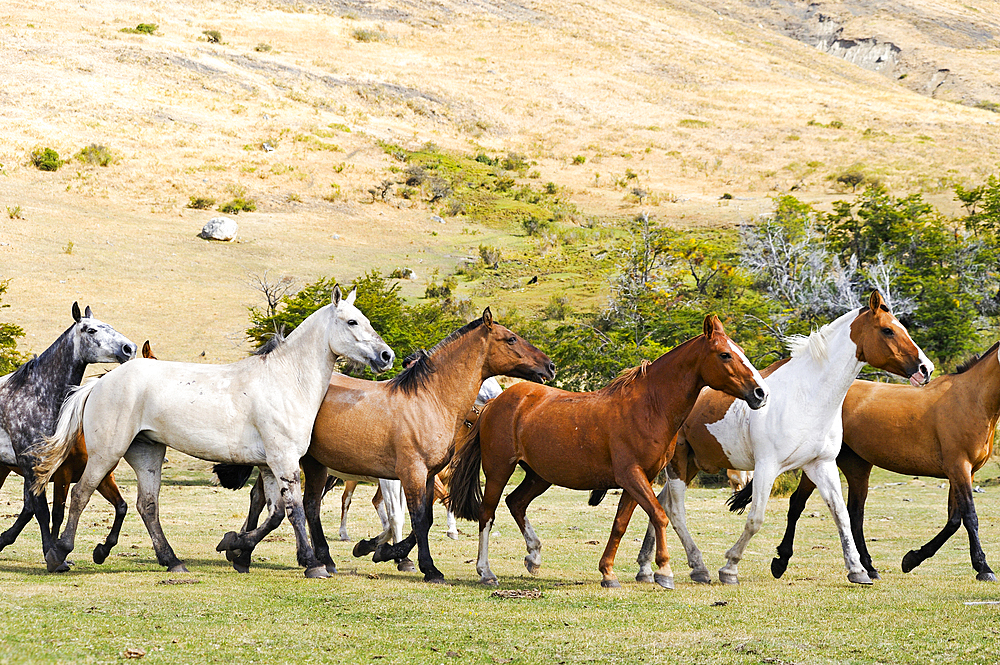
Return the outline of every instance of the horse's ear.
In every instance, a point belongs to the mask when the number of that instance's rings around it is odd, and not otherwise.
[[[84,318],[93,318],[91,308],[89,305],[85,307]]]
[[[706,337],[710,337],[713,333],[715,329],[713,321],[715,317],[712,315],[706,315],[703,325],[703,333]]]
[[[338,306],[342,298],[342,294],[340,289],[339,285],[335,285],[332,296],[332,303],[335,307]]]
[[[355,287],[349,294],[345,299],[347,304],[353,305],[355,301],[357,293],[357,289]]]
[[[78,323],[81,321],[81,314],[78,302],[74,302],[72,306],[72,315],[75,321]]]
[[[711,316],[712,321],[713,331],[718,334],[725,335],[725,330],[723,325],[720,319],[715,315]]]
[[[876,311],[881,307],[884,309],[887,309],[884,304],[884,301],[879,291],[876,289],[871,292],[868,306],[873,312]]]
[[[482,322],[487,328],[491,328],[493,324],[493,316],[490,308],[487,306],[483,313],[482,318]]]
[[[143,345],[141,350],[143,358],[151,359],[155,358],[152,352],[149,340],[146,340]]]

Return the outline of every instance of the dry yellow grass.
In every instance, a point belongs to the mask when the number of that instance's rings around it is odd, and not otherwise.
[[[115,0],[87,5],[12,0],[0,12],[2,126],[0,206],[21,206],[23,219],[0,218],[0,278],[12,278],[5,317],[27,328],[26,348],[40,352],[68,323],[68,305],[77,298],[139,342],[148,337],[163,358],[218,361],[240,358],[246,307],[257,295],[244,285],[247,273],[291,274],[303,282],[327,273],[347,280],[366,269],[412,265],[420,278],[403,292],[418,296],[432,268],[452,269],[456,256],[497,235],[463,237],[461,218],[435,223],[427,207],[402,200],[368,205],[367,188],[392,175],[393,161],[377,146],[378,139],[414,146],[430,141],[453,151],[519,151],[535,162],[538,179],[567,187],[575,204],[588,214],[622,214],[638,210],[617,182],[631,169],[657,217],[675,223],[730,223],[770,209],[770,196],[797,186],[797,196],[822,203],[831,198],[827,176],[855,163],[880,176],[898,191],[924,191],[937,203],[949,204],[949,183],[979,181],[994,170],[1000,135],[994,113],[924,96],[751,22],[751,13],[729,18],[712,2],[476,2],[408,3],[165,1],[146,6]],[[900,18],[876,13],[849,26],[856,33],[878,28],[973,79],[995,70],[996,46],[974,48],[911,32]],[[194,237],[213,212],[186,209],[190,196],[211,196],[223,202],[242,189],[258,202],[258,213],[241,214],[239,243],[212,245]],[[107,145],[120,159],[107,169],[72,161],[55,173],[37,172],[27,161],[32,148],[51,145],[66,159],[90,142]],[[909,3],[906,10],[944,19],[975,11],[987,30],[995,27],[986,3]],[[140,22],[160,26],[152,37],[119,32]],[[353,36],[356,29],[378,31],[379,40],[362,43]],[[223,44],[210,44],[202,33],[219,29]],[[342,197],[330,203],[331,183],[339,186]]]

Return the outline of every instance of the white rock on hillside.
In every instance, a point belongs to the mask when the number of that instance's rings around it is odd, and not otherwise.
[[[238,232],[238,225],[233,219],[219,216],[211,219],[203,228],[199,236],[200,238],[223,241],[229,241],[234,240]]]

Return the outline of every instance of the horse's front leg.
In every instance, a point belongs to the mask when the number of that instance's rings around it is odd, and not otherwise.
[[[340,529],[339,530],[339,539],[346,542],[350,540],[347,525],[347,517],[352,501],[353,495],[358,484],[357,481],[344,481],[344,489],[341,501],[342,505]],[[308,509],[307,511],[307,519],[308,517]]]
[[[656,549],[656,555],[655,559],[658,569],[653,575],[653,581],[665,588],[674,589],[674,582],[672,570],[669,564],[669,556],[666,540],[667,515],[662,504],[654,494],[648,478],[642,469],[636,466],[630,468],[624,473],[619,475],[618,479],[624,491],[628,492],[649,517],[651,526],[654,532]],[[680,479],[676,479],[683,489],[684,483]],[[627,530],[628,519],[626,518],[624,526]],[[669,481],[665,489],[669,490]]]
[[[295,532],[297,548],[297,557],[299,564],[305,568],[305,576],[311,578],[324,578],[329,576],[326,566],[317,559],[313,548],[308,537],[300,482],[299,459],[269,462],[270,467],[275,476],[284,504],[286,515]]]
[[[599,563],[599,569],[602,574],[601,586],[607,588],[617,588],[621,586],[613,570],[614,561],[620,541],[626,530],[637,503],[630,493],[623,489],[609,539]]]
[[[777,579],[783,575],[787,568],[790,559],[793,554],[793,545],[797,523],[806,505],[808,498],[816,487],[808,475],[803,474],[796,489],[790,497],[785,532],[781,541],[777,547],[777,556],[772,561],[770,567],[773,577]]]
[[[329,546],[323,530],[321,519],[321,506],[328,475],[327,468],[310,456],[302,457],[301,464],[305,478],[305,489],[303,498],[305,515],[311,537],[316,558],[324,565],[329,573],[337,573],[337,568],[330,555]],[[346,517],[346,508],[343,516]]]
[[[849,581],[858,584],[871,585],[872,581],[860,560],[860,556],[856,547],[846,506],[843,499],[839,474],[834,460],[822,460],[811,463],[803,468],[813,481],[828,507],[836,523],[841,541]]]
[[[434,476],[420,465],[415,465],[401,478],[410,514],[413,533],[418,551],[418,568],[423,573],[425,582],[438,583],[444,581],[444,576],[435,566],[429,550],[429,532],[433,522],[432,508],[434,497],[433,492]]]
[[[178,559],[168,542],[163,532],[158,513],[158,498],[161,485],[161,475],[166,446],[162,444],[142,441],[136,441],[131,444],[124,457],[126,461],[134,470],[137,483],[137,510],[144,522],[150,537],[159,564],[166,567],[169,572],[188,572],[182,561]],[[88,461],[88,467],[73,493],[73,501],[67,526],[68,531],[73,518],[77,490],[86,476],[93,458]]]
[[[27,493],[28,482],[25,480],[25,499],[22,504],[22,508],[13,525],[0,535],[0,551],[15,542],[18,537],[25,527],[31,520],[34,514],[31,503],[28,500]]]
[[[668,480],[657,496],[657,500],[664,509],[668,520],[684,546],[688,564],[691,569],[690,578],[697,583],[711,584],[711,576],[703,560],[703,556],[686,527],[686,508],[685,504],[686,484],[683,479],[679,478],[675,470],[669,464],[667,468]],[[636,576],[636,581],[651,583],[655,581],[652,566],[655,544],[655,528],[650,520],[637,560],[640,566],[639,572]]]
[[[747,521],[739,539],[725,554],[727,562],[719,571],[719,580],[724,584],[738,584],[738,563],[742,559],[746,547],[751,539],[760,529],[764,521],[767,502],[774,482],[778,474],[776,467],[772,465],[762,466],[759,462],[754,470],[753,487],[753,499],[748,511]]]

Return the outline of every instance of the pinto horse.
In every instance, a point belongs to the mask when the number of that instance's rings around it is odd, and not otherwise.
[[[749,541],[763,524],[767,500],[774,481],[784,471],[801,468],[816,483],[837,524],[850,582],[871,584],[851,534],[835,462],[840,446],[842,429],[841,408],[849,388],[865,363],[911,379],[914,386],[927,381],[934,367],[875,291],[871,294],[867,307],[852,310],[808,336],[790,339],[791,359],[774,364],[765,374],[772,391],[769,408],[750,413],[743,404],[717,392],[704,392],[679,431],[675,454],[668,469],[668,482],[658,496],[685,548],[693,581],[707,583],[711,580],[700,553],[687,530],[684,509],[684,489],[699,469],[712,473],[725,468],[754,470],[753,482],[742,491],[758,498],[752,502],[743,534],[726,553],[727,564],[718,572],[721,583],[738,584],[738,564]],[[653,539],[650,526],[640,552],[638,581],[652,581],[650,557]]]
[[[642,506],[657,527],[657,582],[668,589],[674,585],[665,541],[666,516],[656,501],[650,482],[672,456],[675,435],[704,386],[711,386],[746,401],[752,409],[761,408],[767,401],[768,387],[738,346],[726,335],[719,319],[711,315],[704,320],[704,332],[650,363],[628,370],[599,392],[573,393],[549,387],[518,383],[487,404],[463,448],[455,456],[450,499],[457,517],[479,521],[480,544],[477,568],[483,584],[498,583],[488,564],[488,542],[497,506],[506,484],[518,464],[526,470],[523,482],[507,497],[507,504],[526,541],[528,553],[524,564],[533,575],[539,570],[541,543],[525,516],[528,504],[553,484],[576,489],[623,489],[610,537],[600,563],[603,587],[620,587],[612,568],[616,551],[637,503]],[[485,494],[480,487],[480,466],[486,474]]]
[[[855,381],[847,394],[843,409],[844,430],[842,447],[836,461],[847,479],[849,490],[847,507],[855,540],[864,566],[873,580],[879,577],[866,546],[864,535],[864,511],[871,468],[877,466],[902,474],[947,478],[950,483],[947,521],[943,530],[920,549],[907,552],[902,561],[902,572],[909,572],[935,553],[964,523],[969,537],[971,562],[979,581],[995,582],[996,578],[986,559],[978,535],[978,520],[972,494],[973,474],[991,458],[995,431],[1000,413],[1000,348],[999,342],[981,356],[965,363],[953,374],[941,376],[919,389],[906,385]],[[804,476],[790,499],[787,530],[770,567],[776,579],[783,574],[792,555],[796,522],[815,486],[808,477]]]
[[[297,558],[309,577],[326,577],[329,573],[316,559],[305,531],[298,464],[309,445],[309,434],[336,362],[341,355],[381,372],[393,364],[395,356],[354,303],[355,291],[342,299],[339,286],[334,288],[332,302],[311,314],[279,345],[266,355],[253,356],[226,366],[143,360],[133,361],[82,387],[65,402],[54,436],[47,439],[39,455],[34,491],[39,492],[68,455],[82,428],[90,455],[84,474],[74,488],[65,530],[45,556],[50,571],[57,569],[73,547],[80,515],[100,481],[124,457],[137,475],[137,509],[149,532],[159,563],[174,572],[187,570],[166,541],[158,515],[158,496],[166,446],[196,457],[217,462],[260,465],[272,511],[286,510],[296,532]],[[264,528],[236,536],[236,542],[255,544],[270,531]]]
[[[495,323],[488,307],[481,316],[448,336],[393,379],[377,383],[333,373],[314,425],[311,444],[301,464],[305,474],[305,506],[316,555],[330,571],[335,570],[320,519],[320,507],[328,471],[401,480],[413,529],[407,538],[395,545],[383,544],[376,551],[376,560],[402,559],[417,545],[418,566],[427,582],[441,582],[444,575],[435,567],[428,546],[428,533],[432,524],[435,475],[450,461],[455,433],[465,428],[464,420],[485,377],[504,374],[534,382],[553,378],[555,368],[548,356],[504,326]],[[218,546],[235,565],[249,566],[249,549],[232,546],[229,533]]]
[[[135,357],[136,346],[109,325],[93,318],[89,305],[82,315],[78,304],[74,303],[71,312],[75,322],[39,356],[25,363],[13,373],[0,379],[0,464],[14,469],[25,478],[24,505],[14,525],[0,536],[0,550],[13,542],[34,515],[40,526],[43,552],[51,548],[50,513],[44,495],[45,484],[41,484],[37,496],[29,490],[32,482],[38,482],[33,470],[37,460],[38,444],[55,430],[60,408],[71,389],[80,384],[88,364],[102,362],[123,363]]]

